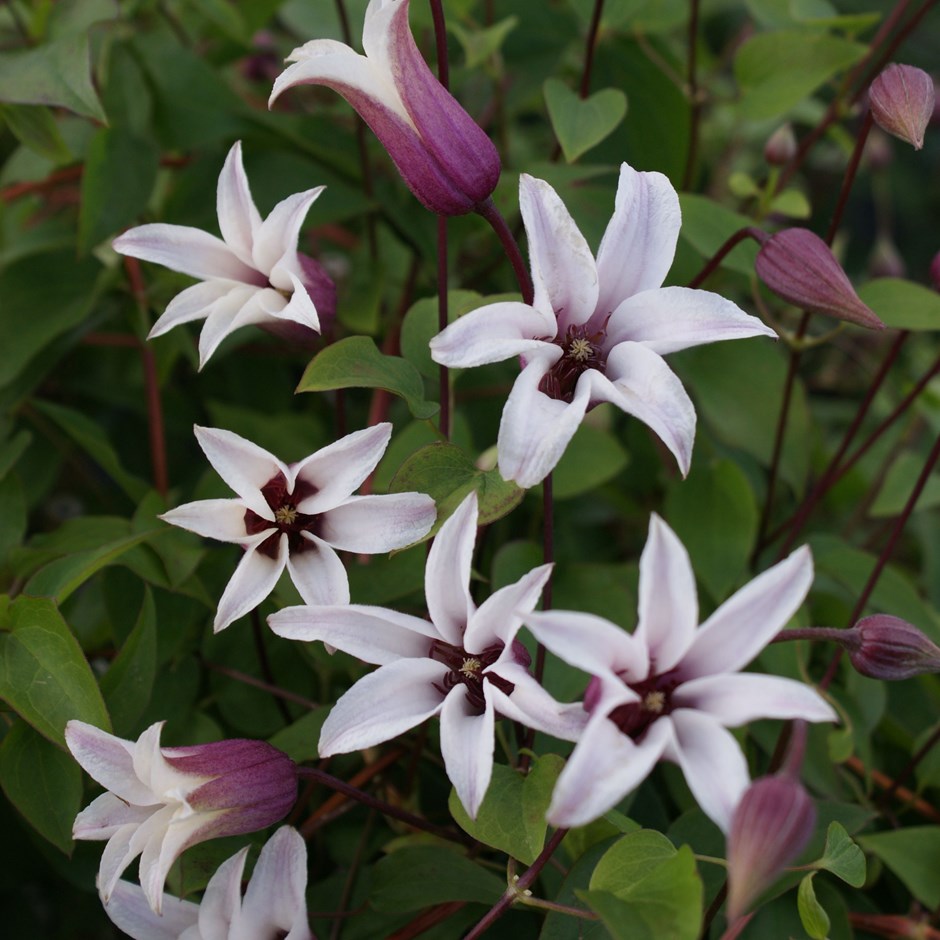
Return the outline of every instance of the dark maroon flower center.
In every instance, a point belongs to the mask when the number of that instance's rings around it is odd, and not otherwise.
[[[477,653],[469,653],[461,647],[457,647],[435,639],[431,644],[428,656],[450,668],[450,672],[445,675],[441,683],[434,683],[434,687],[444,695],[460,684],[465,685],[469,702],[479,715],[485,711],[485,700],[482,683],[484,678],[509,696],[514,690],[514,684],[495,674],[483,675],[484,671],[498,659],[504,650],[504,644],[498,642]],[[512,650],[514,659],[525,666],[529,666],[530,658],[528,652],[519,641],[513,641]]]
[[[296,482],[292,492],[288,492],[286,479],[280,471],[261,487],[261,492],[274,515],[273,521],[259,515],[250,509],[246,509],[244,519],[245,528],[248,536],[272,529],[276,529],[256,549],[272,558],[276,558],[281,534],[287,533],[289,552],[295,554],[314,546],[300,534],[305,531],[316,532],[319,515],[302,513],[296,508],[303,500],[317,492],[316,486],[300,479]]]
[[[570,326],[564,336],[555,339],[555,344],[561,347],[563,354],[542,379],[538,389],[552,398],[569,402],[573,400],[578,379],[585,370],[591,369],[604,373],[606,366],[606,358],[602,345],[605,334],[604,330],[589,334],[584,326]]]
[[[627,684],[639,697],[639,701],[619,706],[613,709],[607,717],[625,734],[636,740],[640,739],[649,727],[659,718],[670,713],[673,709],[671,698],[673,691],[681,683],[674,670],[669,673],[654,675],[643,681]],[[584,699],[584,708],[591,713],[600,701],[600,680],[596,677],[592,677],[585,692]]]

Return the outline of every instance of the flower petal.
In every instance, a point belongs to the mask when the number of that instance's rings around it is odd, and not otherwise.
[[[278,281],[270,280],[274,287],[283,290],[291,288],[288,272],[298,275],[302,273],[296,256],[299,233],[309,208],[324,190],[325,186],[320,186],[289,196],[277,204],[261,225],[255,236],[252,253],[255,267],[270,277],[272,271],[276,266],[281,269]]]
[[[324,723],[319,740],[319,754],[324,757],[370,747],[391,739],[419,724],[440,711],[445,696],[433,684],[442,682],[450,670],[446,665],[429,659],[402,659],[379,668],[356,682],[338,701]]]
[[[199,905],[172,897],[165,897],[162,906],[162,913],[158,915],[151,908],[139,886],[125,881],[119,881],[111,892],[110,899],[104,906],[104,911],[110,919],[122,932],[135,940],[178,940],[183,932],[196,924],[200,909]]]
[[[661,355],[709,343],[764,335],[776,339],[778,334],[758,319],[742,311],[737,305],[715,293],[681,287],[669,287],[645,291],[629,298],[614,309],[608,323],[606,343],[611,347],[626,341],[638,342]]]
[[[219,602],[212,630],[217,633],[259,605],[273,590],[287,562],[288,550],[287,535],[282,533],[278,541],[277,558],[272,558],[256,549],[259,543],[270,536],[261,534],[255,544],[249,546],[231,578]]]
[[[65,741],[73,757],[90,776],[105,788],[127,803],[150,806],[161,802],[145,784],[139,779],[134,771],[133,758],[135,747],[133,743],[117,737],[83,721],[73,719],[68,722],[65,729]]]
[[[237,141],[229,151],[218,180],[217,195],[217,215],[223,239],[236,256],[250,268],[263,270],[253,263],[252,246],[262,220],[252,198],[243,164],[241,142]]]
[[[72,832],[73,839],[97,841],[109,839],[123,826],[130,824],[135,828],[155,811],[161,803],[154,801],[154,794],[149,795],[149,805],[130,804],[111,792],[106,792],[97,797],[84,809],[78,813],[73,823]]]
[[[243,543],[248,537],[245,521],[246,508],[242,500],[230,499],[211,499],[187,503],[159,515],[158,518],[170,524],[184,528],[201,536],[231,543]]]
[[[552,572],[552,564],[546,564],[532,570],[517,581],[498,590],[487,598],[472,616],[467,626],[462,647],[469,653],[479,653],[496,642],[502,643],[509,650],[524,616],[532,612],[539,601],[542,590]]]
[[[624,162],[620,170],[614,212],[602,239],[597,258],[597,266],[600,290],[597,306],[598,314],[605,317],[625,299],[643,291],[660,287],[672,264],[681,224],[681,213],[677,194],[666,176],[657,172],[638,172]]]
[[[303,551],[289,552],[287,559],[287,567],[292,581],[306,603],[313,605],[325,605],[346,604],[350,600],[348,577],[342,562],[329,544],[308,532],[303,532],[303,537],[308,544]]]
[[[464,498],[452,515],[445,521],[435,538],[428,554],[425,573],[425,589],[428,612],[431,620],[445,641],[455,646],[463,646],[464,633],[476,609],[469,592],[472,556],[476,538],[478,511],[476,491]]]
[[[809,547],[803,546],[787,558],[748,583],[717,609],[700,628],[680,666],[682,678],[686,680],[710,674],[736,672],[748,664],[786,624],[802,604],[813,580],[813,564]]]
[[[695,433],[696,417],[694,406],[678,378],[659,355],[638,343],[627,342],[617,345],[608,356],[606,377],[593,369],[583,374],[591,377],[591,399],[608,401],[642,421],[657,434],[675,457],[683,477],[688,473]]]
[[[97,878],[97,886],[102,899],[106,904],[122,873],[141,852],[144,842],[155,832],[159,833],[165,829],[172,810],[162,807],[139,823],[133,823],[120,827],[107,843],[102,853]]]
[[[691,644],[698,622],[698,608],[695,578],[687,551],[670,527],[658,515],[652,514],[648,538],[640,559],[638,624],[633,636],[646,645],[658,674],[669,672],[680,660]]]
[[[199,940],[213,940],[217,937],[221,940],[229,940],[232,926],[239,921],[242,906],[241,887],[245,864],[249,850],[247,846],[221,863],[209,881],[200,905],[198,919],[201,936]]]
[[[245,287],[241,282],[221,279],[212,279],[188,287],[171,300],[163,314],[156,321],[148,334],[148,340],[162,335],[179,324],[207,318],[214,304],[234,289],[239,290]]]
[[[287,278],[292,290],[290,300],[277,309],[267,308],[267,313],[274,319],[294,322],[320,333],[321,326],[318,312],[307,289],[301,281],[293,272],[289,272]]]
[[[520,207],[527,234],[534,291],[533,306],[548,313],[553,312],[557,320],[559,334],[564,334],[569,326],[585,323],[594,313],[598,297],[598,277],[594,257],[586,241],[555,190],[545,181],[523,174],[520,178]]]
[[[452,783],[463,806],[471,818],[475,818],[488,788],[492,773],[494,746],[494,709],[488,700],[482,714],[478,714],[468,699],[466,686],[458,685],[446,695],[440,715],[441,726],[440,735],[441,749],[448,777]],[[488,698],[489,684],[483,683],[484,696]]]
[[[412,493],[381,495],[351,496],[344,503],[323,513],[318,519],[318,532],[321,538],[339,550],[368,554],[384,553],[405,547],[423,538],[430,530],[436,517],[436,506],[434,500],[425,494]]]
[[[225,338],[241,327],[270,321],[271,316],[266,309],[265,295],[276,294],[271,288],[245,287],[240,289],[234,289],[215,303],[210,311],[199,337],[199,368],[202,369]]]

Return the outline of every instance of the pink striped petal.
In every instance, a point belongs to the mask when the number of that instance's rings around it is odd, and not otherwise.
[[[201,536],[231,543],[243,543],[248,537],[245,522],[246,507],[241,500],[231,499],[210,499],[183,504],[157,517],[168,523],[191,531]]]

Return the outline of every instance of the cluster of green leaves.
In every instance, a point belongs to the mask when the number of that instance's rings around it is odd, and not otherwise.
[[[372,483],[374,492],[426,491],[444,515],[475,488],[486,533],[475,561],[480,598],[541,562],[542,499],[500,479],[493,451],[501,408],[518,366],[509,362],[453,375],[454,425],[450,443],[437,434],[438,372],[426,344],[437,331],[435,221],[411,198],[375,141],[366,137],[367,180],[350,109],[334,94],[307,88],[270,114],[264,103],[285,54],[310,37],[343,38],[335,6],[318,0],[11,0],[0,8],[0,696],[5,704],[0,760],[6,936],[112,937],[93,888],[100,847],[71,843],[71,821],[93,792],[63,747],[64,722],[76,717],[129,738],[162,719],[167,745],[241,736],[268,739],[300,762],[315,761],[317,733],[330,705],[365,669],[348,657],[278,640],[246,618],[214,637],[210,620],[238,553],[159,523],[158,512],[188,500],[227,494],[194,445],[193,423],[227,428],[292,461],[381,415],[394,422],[395,435]],[[578,94],[594,0],[446,0],[453,88],[501,146],[505,167],[495,200],[514,222],[519,171],[549,179],[595,247],[610,213],[619,162],[666,173],[682,192],[683,230],[669,283],[686,284],[727,237],[743,226],[797,219],[824,231],[853,141],[854,116],[843,114],[780,193],[762,145],[784,119],[806,134],[860,61],[888,6],[807,0],[701,0],[695,106],[688,86],[688,0],[606,0],[587,96]],[[774,559],[780,541],[761,542],[761,522],[772,464],[780,470],[768,531],[786,522],[834,453],[897,329],[913,330],[862,426],[862,442],[936,363],[940,300],[925,284],[940,212],[935,170],[940,152],[935,134],[920,155],[882,139],[860,176],[837,245],[865,300],[893,330],[878,336],[847,328],[803,355],[778,462],[774,441],[789,367],[785,343],[717,344],[670,357],[698,407],[699,429],[691,475],[681,482],[642,426],[603,406],[590,413],[555,473],[555,607],[591,611],[632,629],[636,606],[636,562],[652,509],[661,513],[690,549],[705,613]],[[456,938],[505,892],[509,875],[536,860],[546,837],[544,811],[566,747],[537,737],[528,776],[509,766],[518,756],[509,726],[501,730],[492,787],[475,822],[448,792],[432,725],[389,745],[382,764],[375,753],[334,758],[330,770],[475,841],[473,852],[355,807],[340,815],[323,790],[304,791],[295,819],[308,821],[313,862],[309,903],[320,936],[387,937],[435,905],[452,905],[425,937]],[[938,752],[931,751],[886,807],[878,795],[936,730],[940,685],[932,675],[887,687],[842,668],[831,691],[842,725],[812,729],[804,778],[819,802],[819,827],[798,871],[775,884],[742,937],[854,937],[850,913],[903,915],[939,906]],[[243,329],[197,374],[193,332],[186,326],[146,345],[151,322],[189,279],[145,265],[141,290],[109,245],[124,227],[157,220],[215,230],[215,181],[229,147],[238,138],[261,212],[292,192],[327,184],[308,219],[301,247],[327,264],[341,290],[336,333],[312,353]],[[532,890],[487,936],[695,938],[724,880],[722,836],[694,804],[676,768],[664,765],[614,813],[569,835]],[[804,623],[845,625],[940,428],[938,389],[930,384],[825,497],[806,526],[818,573]],[[940,639],[940,478],[933,474],[869,602]],[[516,289],[490,231],[475,217],[450,221],[450,318]],[[423,545],[384,558],[348,559],[353,600],[422,613]],[[733,250],[708,285],[793,332],[797,317],[756,284],[752,245]],[[234,845],[225,840],[191,849],[173,873],[171,889],[197,892]],[[758,664],[774,674],[819,679],[832,651],[772,646]],[[764,721],[740,732],[755,775],[768,769],[780,726]],[[896,246],[910,273],[872,277],[865,267],[878,239]],[[586,677],[550,659],[545,684],[560,700],[580,696]],[[930,21],[907,45],[905,59],[930,67],[940,38]],[[433,48],[428,5],[412,0],[411,23],[423,49]],[[285,580],[259,614],[299,600]],[[539,898],[585,912],[591,920],[537,906]],[[366,2],[348,0],[348,19],[357,31]],[[693,133],[698,157],[686,170]]]

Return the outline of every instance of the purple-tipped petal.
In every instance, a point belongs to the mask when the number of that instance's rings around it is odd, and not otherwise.
[[[134,748],[132,744],[83,721],[70,720],[65,727],[65,741],[73,757],[90,776],[108,790],[129,803],[144,805],[157,802],[148,788],[141,783],[134,772],[133,758]]]
[[[273,287],[283,290],[292,289],[292,284],[287,276],[288,272],[298,275],[302,273],[296,255],[299,233],[309,208],[324,190],[325,186],[319,186],[300,193],[291,195],[277,204],[258,229],[253,244],[254,267],[270,276]],[[272,273],[277,265],[282,268],[277,278]]]
[[[320,516],[318,532],[322,539],[338,549],[357,553],[376,554],[400,549],[422,539],[430,530],[436,517],[436,506],[434,500],[425,494],[413,493],[350,497],[338,507],[328,510]]]
[[[150,330],[147,338],[151,339],[164,334],[176,326],[184,323],[207,318],[216,303],[220,301],[233,290],[241,290],[244,286],[241,282],[219,279],[215,279],[201,282],[185,289],[172,300]]]
[[[191,531],[201,536],[231,543],[244,543],[248,535],[245,524],[246,507],[241,500],[231,499],[210,499],[183,504],[157,517],[168,523]]]
[[[159,805],[150,791],[146,791],[147,795],[142,798],[147,800],[149,805],[140,805],[130,804],[111,792],[107,792],[99,796],[76,816],[72,829],[73,839],[97,841],[109,839],[123,827],[129,824],[135,827],[148,818]]]
[[[105,913],[120,930],[134,940],[178,940],[185,932],[196,925],[200,910],[199,905],[170,896],[163,898],[161,915],[156,914],[151,908],[142,890],[138,885],[119,880],[111,893],[110,900],[104,906]]]
[[[257,544],[249,546],[231,578],[219,602],[213,625],[214,632],[218,633],[256,607],[272,592],[286,564],[288,555],[287,535],[282,534],[277,541],[277,555],[273,558],[258,549]],[[261,535],[259,541],[268,537]]]

